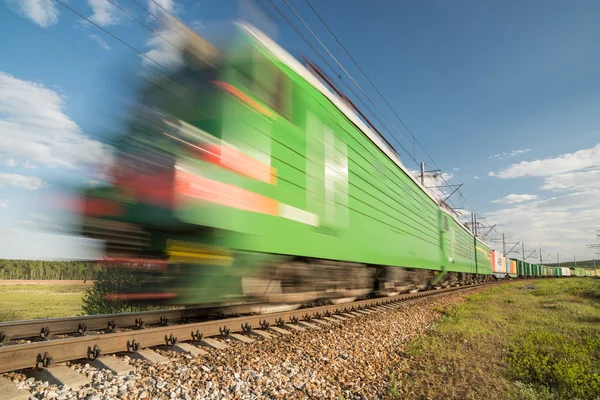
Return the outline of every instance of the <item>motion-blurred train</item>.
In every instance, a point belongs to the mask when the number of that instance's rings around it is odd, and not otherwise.
[[[109,265],[134,271],[144,278],[123,286],[112,298],[129,301],[147,301],[176,304],[192,304],[239,301],[252,301],[294,305],[319,299],[342,302],[375,292],[387,294],[494,280],[490,249],[481,239],[474,237],[453,212],[410,174],[386,140],[316,66],[298,61],[252,25],[237,22],[229,44],[218,49],[190,30],[186,31],[182,66],[174,73],[157,76],[140,91],[137,106],[116,145],[116,162],[110,174],[110,184],[83,191],[83,234],[105,241],[105,260]],[[511,275],[530,275],[529,264],[510,260],[504,271]]]

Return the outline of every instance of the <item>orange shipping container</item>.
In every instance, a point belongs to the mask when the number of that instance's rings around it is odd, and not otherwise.
[[[510,274],[516,274],[517,272],[517,264],[515,260],[510,260]]]

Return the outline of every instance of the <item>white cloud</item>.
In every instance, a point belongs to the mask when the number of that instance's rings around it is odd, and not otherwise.
[[[509,195],[493,202],[511,204],[505,208],[488,214],[488,221],[501,224],[501,230],[526,243],[552,251],[591,258],[593,252],[584,246],[594,240],[596,231],[600,226],[600,162],[600,144],[593,147],[544,159],[517,163],[496,173],[490,171],[490,175],[506,179],[513,179],[523,177],[543,177],[545,182],[538,189],[554,192],[555,196],[545,200],[540,200],[534,195]]]
[[[29,160],[26,160],[24,164],[23,163],[24,168],[31,169],[38,169],[38,167],[30,162]]]
[[[460,169],[460,167],[455,167],[457,168],[453,168],[453,171],[459,171]]]
[[[0,199],[0,208],[8,208],[10,203],[10,200],[4,199]]]
[[[586,249],[585,244],[590,243],[594,240],[596,230],[600,225],[600,190],[589,190],[584,192],[578,192],[561,195],[545,200],[536,200],[524,203],[512,205],[500,210],[486,214],[488,224],[499,224],[499,230],[515,239],[535,248],[542,248],[547,252],[566,254],[592,258],[592,250]]]
[[[101,26],[105,26],[114,25],[120,22],[121,18],[123,14],[119,9],[112,4],[106,0],[87,0],[88,4],[93,10],[93,14],[88,18],[92,21]]]
[[[43,28],[51,26],[57,23],[59,13],[56,4],[53,0],[7,0],[7,3],[21,14]]]
[[[150,11],[154,14],[160,13],[161,14],[166,13],[166,11],[173,13],[174,11],[175,5],[173,0],[148,0],[148,6]]]
[[[508,156],[512,157],[529,152],[531,149],[527,148],[529,149],[523,149],[513,150],[509,152],[506,152],[495,154],[489,157],[491,159],[497,159],[499,160],[504,158]]]
[[[0,173],[0,187],[9,186],[31,190],[37,190],[41,188],[45,183],[40,178],[33,176],[27,176],[16,174]]]
[[[16,160],[12,159],[14,158],[8,158],[4,157],[1,159],[3,165],[9,167],[14,167],[17,165]]]
[[[475,175],[474,178],[475,180],[479,180],[481,178],[479,176]]]
[[[182,64],[182,53],[180,49],[182,39],[177,33],[169,29],[165,28],[163,30],[159,30],[160,36],[153,34],[145,44],[151,49],[145,53],[144,53],[146,57],[142,57],[142,62],[146,65],[153,67],[157,67],[156,63],[166,68],[175,68]]]
[[[492,201],[494,203],[501,203],[510,204],[521,203],[538,199],[538,195],[524,194],[510,194],[502,198]]]
[[[547,190],[577,190],[600,189],[600,169],[593,169],[591,170],[565,173],[547,177],[544,184],[540,189]]]
[[[89,34],[88,36],[93,40],[101,47],[106,50],[110,50],[112,49],[110,45],[102,38],[99,36],[95,34]]]
[[[145,53],[146,57],[142,57],[143,63],[152,67],[156,67],[155,62],[167,68],[174,68],[178,66],[183,62],[181,49],[183,45],[183,41],[188,28],[170,14],[175,13],[175,3],[171,0],[156,0],[156,2],[149,0],[148,5],[150,11],[159,18],[162,23],[157,31],[159,35],[153,34],[145,44],[151,49]]]
[[[532,150],[528,148],[529,149],[515,150],[512,151],[508,154],[513,157],[520,154],[522,154],[526,153]]]
[[[499,171],[496,175],[501,178],[506,179],[510,179],[527,176],[541,177],[548,176],[595,167],[600,167],[600,143],[591,148],[580,150],[576,152],[563,154],[556,157],[530,161],[523,161],[517,164],[514,164],[503,170]]]
[[[35,220],[48,221],[50,221],[50,219],[47,215],[39,213],[29,213],[28,216]]]
[[[76,168],[86,164],[110,161],[108,147],[84,135],[77,124],[64,113],[64,98],[54,91],[36,82],[21,80],[11,75],[0,72],[0,130],[2,137],[0,144],[0,157],[14,158],[18,161],[24,161],[26,166],[33,167],[32,161],[43,166]]]
[[[58,224],[50,223],[45,221],[41,221],[23,220],[21,223],[30,227],[37,230],[48,231],[55,234],[63,232],[67,232],[67,227]]]
[[[14,228],[0,228],[0,258],[11,259],[57,259],[61,260],[70,259],[76,260],[89,259],[99,259],[102,255],[102,243],[99,241],[88,239],[78,236],[52,234],[12,227]]]
[[[439,200],[445,199],[449,195],[447,184],[453,177],[453,173],[444,173],[440,174],[436,172],[437,173],[428,173],[424,174],[424,186],[426,191],[433,197]],[[420,183],[420,171],[410,170],[409,171]]]

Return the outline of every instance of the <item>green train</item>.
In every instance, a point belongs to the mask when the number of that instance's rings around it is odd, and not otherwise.
[[[90,237],[104,240],[106,264],[138,272],[141,278],[126,282],[114,299],[182,304],[249,300],[261,302],[293,304],[320,299],[343,302],[374,292],[389,294],[442,286],[469,284],[493,279],[489,246],[471,234],[447,206],[435,198],[406,169],[388,142],[313,64],[302,64],[254,27],[240,22],[225,49],[217,49],[191,31],[187,32],[182,68],[167,76],[159,76],[140,90],[138,106],[116,144],[116,161],[111,173],[111,185],[87,189],[83,194],[83,232]]]

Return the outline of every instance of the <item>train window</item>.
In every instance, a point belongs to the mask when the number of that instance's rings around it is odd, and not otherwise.
[[[292,121],[292,81],[285,74],[278,70],[277,77],[277,87],[276,100],[274,105],[274,109],[281,115],[291,121]]]
[[[235,68],[238,73],[239,84],[259,99],[266,105],[288,119],[292,120],[291,102],[292,82],[285,74],[280,71],[274,63],[258,51],[252,49],[251,57],[244,60],[236,64]]]
[[[252,88],[253,94],[260,98],[266,104],[273,108],[274,108],[277,95],[277,85],[278,71],[271,61],[267,59],[264,55],[257,51],[253,51],[253,84]]]

